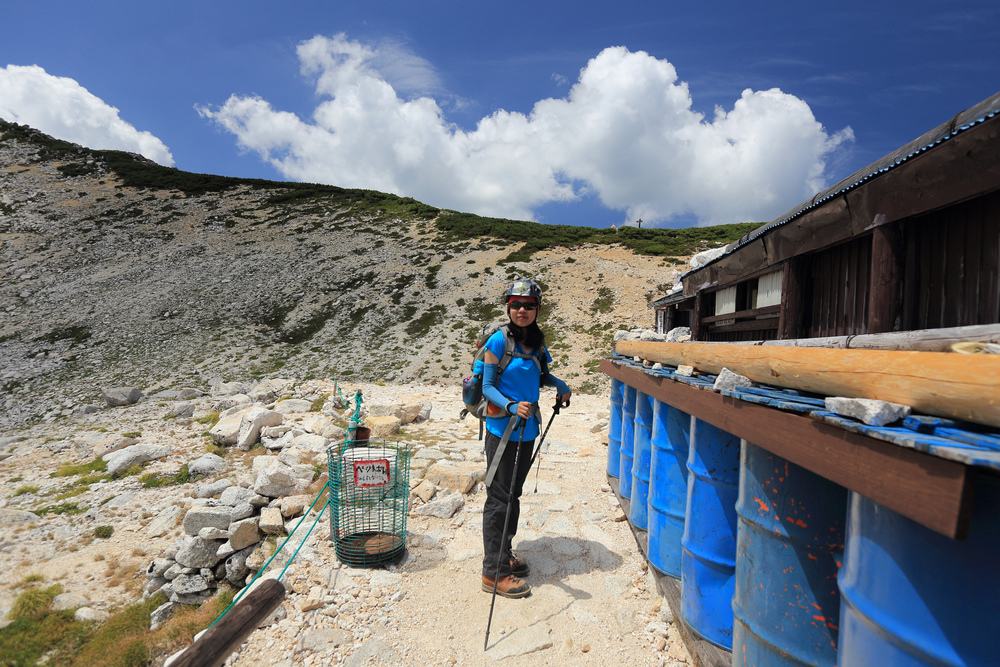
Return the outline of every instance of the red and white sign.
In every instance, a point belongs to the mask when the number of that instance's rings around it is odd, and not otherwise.
[[[354,486],[360,488],[383,486],[389,484],[390,480],[390,472],[388,459],[375,459],[377,460],[356,461],[353,463],[354,469]]]

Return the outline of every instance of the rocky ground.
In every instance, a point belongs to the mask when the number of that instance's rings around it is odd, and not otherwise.
[[[691,663],[665,603],[659,599],[644,560],[605,477],[607,396],[574,394],[572,406],[553,420],[534,493],[534,476],[527,483],[515,547],[531,565],[532,596],[521,600],[497,599],[488,650],[482,650],[491,595],[480,591],[482,488],[477,482],[465,494],[439,473],[442,466],[481,477],[486,468],[473,421],[459,421],[460,397],[455,386],[341,384],[347,397],[360,388],[366,405],[431,403],[430,419],[403,425],[399,439],[414,446],[406,552],[399,563],[371,568],[350,567],[338,562],[325,515],[281,579],[290,589],[280,616],[255,632],[229,659],[231,665],[412,664],[506,665],[575,664],[685,665]],[[65,606],[87,609],[87,618],[97,618],[141,597],[149,563],[169,550],[185,529],[180,516],[165,530],[161,516],[211,502],[201,497],[212,484],[248,486],[253,458],[276,453],[259,447],[246,452],[225,448],[225,470],[185,483],[146,489],[140,480],[151,473],[169,477],[203,454],[210,443],[202,417],[229,406],[215,384],[195,386],[206,394],[188,400],[194,413],[184,417],[174,393],[156,394],[135,404],[63,417],[2,435],[0,451],[0,522],[5,523],[0,551],[11,566],[0,571],[0,617],[5,615],[26,577],[63,584]],[[86,484],[78,476],[51,477],[59,469],[92,461],[98,453],[135,442],[165,446],[170,454],[152,460],[140,473]],[[300,399],[318,409],[335,384],[324,380],[278,382],[281,398]],[[284,424],[316,443],[316,423],[342,420],[343,410],[324,415],[307,409],[283,415]],[[112,526],[113,534],[107,540],[93,537],[97,526]],[[265,576],[276,576],[284,562],[280,553]],[[316,451],[310,461],[325,471],[326,456]],[[458,510],[433,511],[442,500]]]

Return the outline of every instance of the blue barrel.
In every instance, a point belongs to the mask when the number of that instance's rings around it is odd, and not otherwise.
[[[739,515],[735,591],[732,604],[735,618],[733,648],[733,665],[758,666],[808,665],[832,667],[838,663],[837,644],[840,609],[840,596],[837,586],[838,569],[843,557],[845,524],[847,509],[847,489],[745,441],[741,457],[739,497],[737,511]]]
[[[691,418],[689,414],[656,399],[654,406],[654,414],[651,438],[650,483],[648,499],[648,560],[655,569],[664,574],[677,578],[681,577],[681,542],[684,529],[687,497],[688,458]]]
[[[622,431],[620,448],[619,493],[623,498],[629,498],[631,494],[632,478],[631,472],[633,463],[634,422],[637,390],[628,385],[624,385],[624,396],[622,422]]]
[[[732,647],[733,623],[732,599],[734,594],[737,523],[736,506],[739,479],[740,439],[699,419],[694,419],[688,462],[689,470],[685,528],[682,539],[682,577],[681,614],[690,628],[706,640],[728,650]]]
[[[647,526],[648,509],[647,504],[650,482],[651,435],[653,420],[653,397],[637,390],[636,401],[636,409],[634,423],[634,434],[631,501],[629,517],[634,527],[645,530]]]
[[[952,540],[852,491],[850,498],[844,563],[838,579],[842,597],[839,665],[924,666],[981,666],[1000,665],[1000,478],[981,472],[976,476],[971,522],[966,541]]]
[[[620,452],[622,423],[623,397],[624,384],[619,379],[612,379],[611,389],[608,446],[607,474],[617,478],[620,473]]]

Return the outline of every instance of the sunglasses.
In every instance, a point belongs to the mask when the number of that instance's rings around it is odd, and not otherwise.
[[[512,301],[507,304],[511,310],[515,311],[523,308],[527,311],[532,311],[536,309],[536,305],[534,302],[520,301]]]

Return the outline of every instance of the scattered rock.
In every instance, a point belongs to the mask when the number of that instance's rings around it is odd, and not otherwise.
[[[464,504],[464,496],[460,493],[454,493],[439,498],[417,508],[413,513],[423,516],[431,516],[443,519],[451,518]]]
[[[735,373],[724,367],[718,375],[713,385],[713,390],[717,391],[730,390],[741,387],[752,387],[756,384],[747,377]]]
[[[872,399],[837,397],[826,397],[825,402],[826,409],[835,414],[857,419],[870,426],[884,426],[903,419],[910,414],[911,408],[905,405]]]
[[[135,465],[140,465],[152,460],[167,457],[170,453],[170,448],[162,445],[142,444],[136,444],[106,455],[101,458],[107,462],[107,472],[111,475],[116,475]]]
[[[490,657],[493,661],[516,656],[525,655],[552,647],[551,630],[546,624],[533,624],[526,627],[519,628],[513,632],[498,639],[488,647]]]

